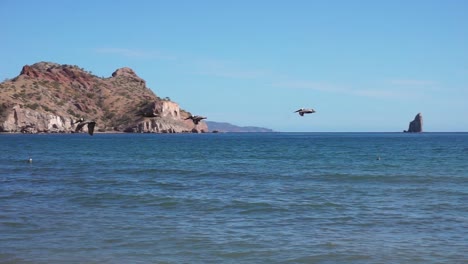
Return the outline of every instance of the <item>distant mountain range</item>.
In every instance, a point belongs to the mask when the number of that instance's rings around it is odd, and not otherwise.
[[[211,132],[215,131],[222,132],[275,132],[271,129],[266,128],[251,126],[238,126],[225,122],[206,121],[208,127]]]

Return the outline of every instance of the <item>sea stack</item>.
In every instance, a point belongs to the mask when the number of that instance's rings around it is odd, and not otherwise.
[[[408,130],[404,130],[405,133],[419,133],[423,131],[423,121],[421,113],[418,113],[414,119],[414,120],[410,122]]]

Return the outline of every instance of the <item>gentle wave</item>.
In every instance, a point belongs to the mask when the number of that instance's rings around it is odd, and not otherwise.
[[[464,263],[468,258],[464,249],[468,247],[467,189],[468,169],[468,133],[406,135],[399,133],[267,133],[263,134],[106,135],[98,134],[92,137],[77,135],[0,135],[2,150],[0,155],[0,263]]]

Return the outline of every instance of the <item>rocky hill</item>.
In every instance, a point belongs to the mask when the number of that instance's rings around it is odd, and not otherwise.
[[[210,129],[210,131],[227,132],[274,132],[273,130],[266,128],[251,126],[238,126],[228,123],[224,122],[206,121]]]
[[[423,114],[419,113],[415,116],[414,120],[409,123],[409,126],[408,130],[404,130],[405,133],[418,133],[423,132],[423,120],[422,115]]]
[[[208,132],[208,125],[203,121],[196,125],[190,120],[185,120],[191,113],[181,109],[178,104],[167,99],[160,98],[146,86],[146,82],[141,78],[130,68],[118,68],[109,78],[100,78],[77,66],[59,64],[47,62],[41,62],[24,66],[19,76],[0,83],[0,132],[44,133],[62,133],[73,132],[76,125],[75,121],[80,118],[96,120],[96,132],[123,132],[158,133]]]

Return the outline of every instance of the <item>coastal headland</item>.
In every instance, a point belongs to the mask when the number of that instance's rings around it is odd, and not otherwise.
[[[193,133],[208,132],[208,125],[202,121],[195,125],[191,120],[186,120],[192,113],[181,108],[178,103],[172,101],[168,98],[160,98],[147,86],[145,81],[141,78],[130,68],[120,68],[114,71],[110,77],[99,77],[75,65],[60,64],[49,62],[41,62],[31,65],[25,65],[17,77],[6,80],[0,84],[0,132],[23,133],[67,133],[74,132],[75,120],[82,118],[96,120],[96,132],[173,133]]]

